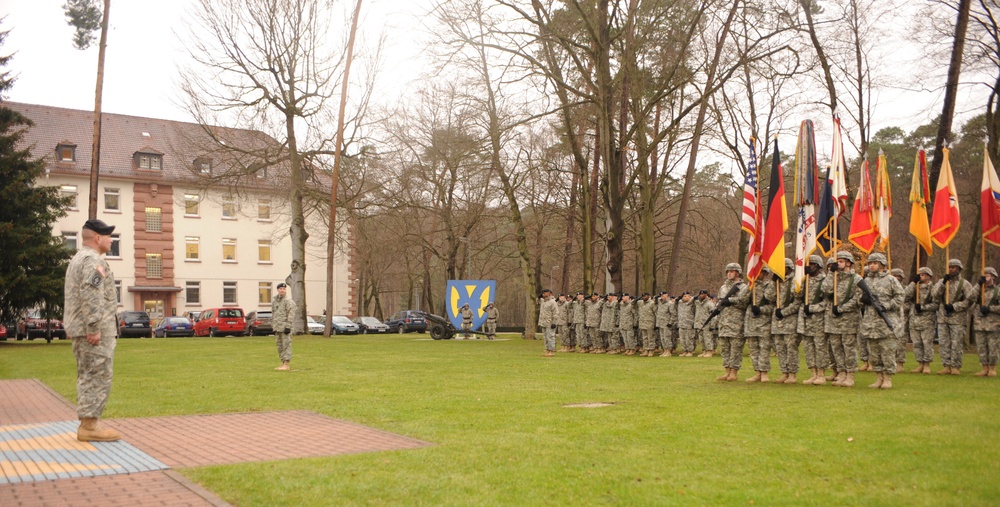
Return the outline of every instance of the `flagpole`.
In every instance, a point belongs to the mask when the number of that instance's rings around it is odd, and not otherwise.
[[[985,243],[985,234],[982,234],[981,243],[981,269],[980,276],[983,277],[985,276],[985,250],[986,252]],[[980,283],[980,287],[981,293],[980,300],[980,304],[983,304],[985,301],[985,284]]]
[[[918,275],[918,279],[915,283],[916,287],[915,288],[916,293],[915,302],[919,304],[920,300],[920,282],[919,278],[920,262],[920,249],[921,247],[919,241],[915,241],[915,262]]]
[[[950,304],[950,276],[946,283],[945,304]],[[948,264],[950,261],[950,244],[945,246],[946,254],[946,271],[948,268]]]

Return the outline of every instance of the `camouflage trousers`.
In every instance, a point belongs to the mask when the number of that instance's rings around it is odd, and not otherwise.
[[[578,323],[573,325],[575,333],[577,344],[581,347],[587,348],[591,347],[591,338],[590,334],[583,323]]]
[[[276,341],[279,357],[282,362],[291,360],[292,356],[292,341],[291,334],[289,333],[276,332]]]
[[[866,336],[858,335],[856,347],[857,355],[860,355],[860,361],[865,362],[869,362],[870,360],[869,340]]]
[[[714,351],[717,347],[717,338],[713,330],[702,328],[704,329],[696,330],[697,335],[697,339],[701,341],[702,345],[704,351]]]
[[[640,333],[642,342],[642,348],[645,350],[654,350],[656,347],[656,342],[655,329],[649,328],[640,329]]]
[[[872,365],[874,371],[890,375],[894,374],[896,369],[896,362],[895,364],[897,340],[894,336],[877,339],[868,339],[870,358]]]
[[[968,334],[968,326],[965,324],[953,324],[939,323],[938,328],[939,352],[942,362],[942,366],[958,369],[962,367],[964,344]]]
[[[620,330],[621,336],[624,343],[624,348],[627,350],[634,350],[637,348],[637,344],[636,333],[634,328],[624,328]]]
[[[616,331],[601,331],[602,338],[602,342],[607,346],[605,348],[612,350],[621,348],[622,344],[620,332]]]
[[[694,351],[696,347],[696,332],[692,327],[687,329],[680,329],[678,330],[680,346],[684,353],[690,353]]]
[[[839,334],[831,333],[826,335],[833,352],[833,367],[838,372],[844,372],[853,373],[857,372],[858,366],[858,334]]]
[[[570,325],[562,324],[564,325],[557,325],[557,335],[559,339],[561,345],[565,347],[575,347],[575,338],[572,334]]]
[[[495,338],[496,334],[496,321],[487,320],[484,324],[483,330],[487,335],[491,339]]]
[[[591,346],[594,348],[606,348],[607,344],[604,340],[604,333],[598,329],[600,328],[593,327],[587,328],[590,338]]]
[[[911,325],[910,332],[910,338],[913,344],[913,349],[915,360],[919,363],[930,363],[933,361],[934,353],[933,343],[935,331],[934,327],[930,327],[922,330],[914,329]]]
[[[979,359],[981,365],[996,366],[1000,357],[1000,331],[977,331],[976,339],[977,343],[977,348]]]
[[[767,372],[771,370],[770,357],[770,353],[773,348],[773,343],[769,331],[766,336],[754,337],[747,337],[746,340],[752,365],[754,371],[759,372]]]
[[[461,328],[462,329],[462,333],[467,340],[470,336],[471,336],[469,332],[467,332],[472,330],[472,323],[470,322],[465,322],[463,321]]]
[[[723,362],[724,368],[729,368],[737,370],[741,368],[743,356],[743,350],[746,339],[741,335],[734,337],[718,337],[720,352]]]
[[[777,335],[771,335],[776,349],[779,363],[779,368],[782,373],[797,373],[799,368],[799,336],[796,334],[779,334]]]
[[[815,336],[803,335],[801,339],[807,367],[811,368],[821,368],[826,369],[829,365],[827,334],[823,333]]]
[[[77,412],[79,418],[100,418],[106,405],[111,390],[113,377],[113,358],[89,352],[80,344],[85,341],[85,337],[73,338],[73,349],[77,366]]]
[[[907,340],[908,332],[904,332],[901,338],[897,338],[896,361],[897,365],[901,365],[905,364],[906,360],[906,344]]]
[[[658,328],[658,347],[665,351],[668,350],[672,350],[676,348],[674,333],[674,329],[668,326]]]
[[[544,345],[546,351],[555,351],[556,349],[557,331],[556,327],[552,326],[547,327],[543,328]]]

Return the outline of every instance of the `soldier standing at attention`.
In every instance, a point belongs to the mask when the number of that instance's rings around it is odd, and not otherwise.
[[[824,328],[825,324],[824,313],[826,303],[823,297],[822,285],[826,275],[823,271],[823,259],[818,255],[810,255],[809,264],[806,270],[807,277],[803,287],[801,316],[797,329],[800,336],[807,365],[812,372],[812,376],[801,383],[806,384],[813,384],[820,385],[825,384],[825,377],[820,374],[819,368],[828,362],[827,355],[828,347]]]
[[[586,317],[586,306],[583,292],[576,292],[574,300],[572,304],[572,322],[571,327],[579,352],[588,352],[591,346],[590,341],[590,337],[585,327]]]
[[[927,267],[921,267],[912,281],[906,288],[904,294],[905,300],[909,302],[910,311],[909,326],[910,338],[913,344],[914,357],[919,366],[910,372],[927,374],[931,373],[929,364],[933,361],[934,350],[933,345],[937,324],[938,303],[933,296],[933,271]],[[919,286],[919,296],[917,290]]]
[[[971,284],[960,276],[963,265],[959,259],[951,259],[948,263],[948,273],[937,282],[934,289],[934,296],[940,305],[941,310],[938,315],[938,328],[939,352],[941,356],[943,368],[938,374],[946,374],[959,375],[962,364],[963,347],[968,334],[969,319],[968,310],[977,297]]]
[[[620,340],[620,336],[618,333],[618,308],[617,295],[613,293],[609,293],[602,306],[600,326],[602,349],[597,353],[614,353],[616,345]]]
[[[469,332],[472,328],[473,313],[470,308],[469,304],[466,304],[461,307],[460,312],[462,319],[462,323],[463,339],[468,340],[471,336]]]
[[[635,349],[637,345],[634,329],[637,325],[637,313],[635,303],[628,293],[623,293],[619,308],[619,330],[621,338],[617,352],[630,356],[635,354]],[[623,343],[624,351],[621,349]]]
[[[736,381],[738,377],[738,372],[741,367],[744,342],[744,314],[750,300],[750,291],[746,289],[746,284],[741,280],[742,268],[738,263],[729,263],[726,267],[726,280],[720,288],[718,295],[720,299],[718,305],[721,310],[718,316],[718,337],[725,373],[716,379],[722,381]]]
[[[677,314],[678,338],[682,352],[679,357],[692,357],[696,346],[695,335],[695,303],[689,292],[685,291],[677,303]]]
[[[750,357],[755,374],[745,381],[749,383],[760,382],[769,382],[768,373],[770,369],[770,353],[772,349],[771,338],[771,318],[773,311],[773,302],[777,299],[774,293],[775,287],[772,278],[776,278],[768,267],[764,266],[761,276],[755,283],[751,291],[750,304],[745,313],[744,333],[748,345]]]
[[[82,247],[75,253],[67,269],[64,288],[64,314],[66,335],[72,339],[77,368],[77,410],[80,423],[77,435],[78,441],[117,441],[122,437],[116,430],[99,425],[99,421],[107,402],[112,385],[114,353],[116,346],[116,322],[117,296],[114,276],[103,255],[110,251],[112,240],[111,235],[115,227],[96,219],[90,219],[84,225],[82,231]]]
[[[799,338],[796,332],[796,328],[803,291],[795,292],[794,282],[775,282],[780,288],[780,292],[776,291],[776,296],[775,308],[772,315],[771,332],[777,353],[781,375],[776,383],[794,384],[797,380],[796,378],[799,366]],[[792,260],[785,258],[785,274],[794,272],[795,267]]]
[[[896,348],[898,341],[894,328],[902,335],[902,323],[898,321],[899,309],[902,306],[904,291],[898,280],[886,272],[885,267],[887,262],[884,254],[874,253],[869,256],[867,265],[870,276],[867,280],[872,297],[868,298],[867,294],[861,299],[862,303],[869,306],[862,319],[860,333],[868,337],[873,370],[877,373],[877,381],[868,387],[873,388],[890,389],[892,385],[892,377],[896,370],[895,366]],[[882,313],[887,314],[891,321],[895,321],[893,327],[889,326],[876,310],[880,304]]]
[[[640,301],[638,301],[638,312],[639,330],[641,337],[642,348],[641,357],[653,357],[656,343],[654,334],[657,306],[649,293],[644,293]]]
[[[672,340],[672,333],[670,327],[671,308],[672,304],[668,293],[665,291],[660,293],[657,303],[655,319],[657,350],[662,350],[661,357],[670,357],[672,354],[671,350],[674,346]]]
[[[585,324],[590,341],[591,350],[586,351],[590,353],[603,353],[606,344],[603,343],[600,328],[602,320],[602,314],[603,304],[595,291],[585,303],[585,309],[586,313]]]
[[[290,371],[290,361],[292,357],[292,326],[296,305],[294,301],[287,295],[287,286],[284,282],[277,284],[277,292],[272,301],[272,323],[275,333],[278,352],[282,364],[275,369],[281,371]]]
[[[904,282],[905,274],[902,269],[895,268],[890,271],[891,276],[895,277],[904,288],[904,303],[900,306],[899,313],[899,324],[903,329],[903,334],[900,335],[896,355],[896,373],[904,372],[904,367],[906,359],[906,342],[909,335],[909,324],[910,304],[908,299],[905,299],[905,287]]]
[[[976,333],[977,351],[982,370],[974,375],[980,377],[995,377],[997,363],[1000,356],[1000,287],[996,286],[997,272],[993,267],[988,267],[975,288],[976,293],[980,296],[979,308],[973,315],[974,329]]]
[[[834,366],[834,360],[835,356],[833,344],[828,333],[825,339],[827,347],[825,356],[827,363],[819,365],[825,381],[834,381],[838,373],[834,368],[830,376],[826,376],[825,370],[829,367]],[[834,274],[840,269],[839,262],[837,258],[832,257],[827,260],[827,275],[823,285],[825,290],[833,282]],[[860,352],[861,360],[866,366],[858,369],[860,371],[871,371],[871,367],[868,363],[868,351],[866,339],[861,336],[857,336],[858,348]],[[827,307],[829,310],[830,301],[829,294],[826,294],[828,300]],[[824,318],[829,318],[829,312],[827,312]]]
[[[833,381],[834,386],[854,387],[854,374],[858,371],[858,331],[861,318],[860,312],[862,291],[858,283],[863,279],[853,271],[854,259],[850,252],[842,251],[837,253],[838,266],[835,272],[837,276],[827,276],[822,285],[827,302],[825,321],[825,332],[833,353],[832,361],[836,375]]]
[[[706,322],[708,317],[715,308],[715,304],[707,290],[701,290],[695,300],[695,319],[694,324],[697,337],[702,342],[703,352],[697,357],[713,357],[716,349],[716,338],[713,330],[710,326],[706,326]]]
[[[553,357],[556,349],[556,322],[557,304],[552,297],[552,292],[548,289],[544,289],[541,294],[541,302],[539,310],[538,325],[543,331],[545,351],[543,357]]]
[[[496,332],[497,320],[499,316],[499,312],[494,303],[489,303],[486,307],[486,320],[484,326],[484,330],[489,340],[494,340],[496,336]]]
[[[572,347],[570,341],[569,327],[570,321],[570,305],[565,294],[559,294],[556,302],[557,308],[555,318],[557,337],[561,345],[559,351],[564,352],[571,351]]]

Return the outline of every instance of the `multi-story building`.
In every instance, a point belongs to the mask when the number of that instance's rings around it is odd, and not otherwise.
[[[290,276],[292,255],[287,208],[288,189],[261,169],[254,180],[237,187],[209,183],[216,161],[193,148],[190,139],[204,136],[204,128],[197,124],[103,113],[97,218],[116,226],[112,251],[106,256],[117,280],[121,310],[146,310],[154,319],[209,307],[238,306],[247,312],[269,308],[275,285]],[[79,232],[87,219],[94,112],[9,102],[3,105],[18,111],[35,123],[23,136],[35,157],[44,157],[47,163],[44,178],[36,184],[59,187],[62,194],[73,199],[66,216],[58,220],[52,233],[62,236],[68,247],[77,249]],[[327,229],[322,216],[307,216],[306,271],[305,287],[307,312],[321,314],[326,302]],[[338,241],[334,274],[334,314],[351,315],[356,303],[349,239]],[[260,133],[241,131],[260,139]]]

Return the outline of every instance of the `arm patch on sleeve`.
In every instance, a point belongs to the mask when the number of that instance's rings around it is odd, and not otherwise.
[[[97,273],[94,273],[90,280],[91,285],[95,287],[99,287],[102,285],[104,278],[101,274]]]

